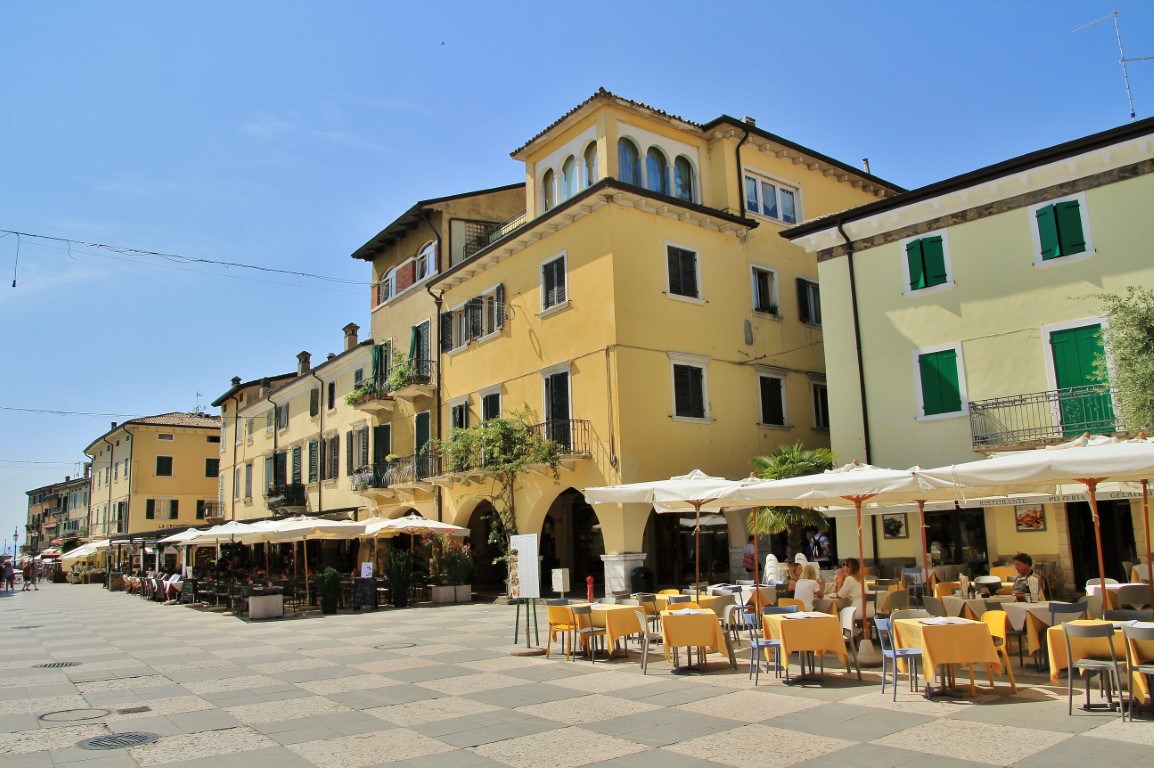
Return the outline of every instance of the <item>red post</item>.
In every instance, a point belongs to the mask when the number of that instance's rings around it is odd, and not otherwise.
[[[591,603],[594,601],[594,577],[590,575],[586,577],[587,593],[587,601]]]

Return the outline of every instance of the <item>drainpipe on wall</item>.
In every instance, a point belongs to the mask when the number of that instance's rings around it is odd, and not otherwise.
[[[436,334],[430,341],[430,346],[436,349],[437,368],[434,394],[435,436],[439,442],[442,438],[442,408],[441,365],[442,361],[441,340],[441,311],[443,303],[443,292],[435,295],[427,281],[425,287],[426,291],[433,299],[435,303],[435,320]],[[436,242],[436,267],[438,275],[442,271],[441,266],[442,255],[444,250],[442,234],[433,223],[426,211],[422,210],[421,214],[426,223],[434,233]],[[443,521],[443,504],[442,489],[440,485],[436,485],[434,495],[437,522]]]
[[[271,393],[271,388],[265,396],[267,400],[274,407],[273,432],[273,481],[272,485],[275,485],[275,477],[276,457],[278,445],[278,433],[277,404],[272,400]],[[262,382],[262,388],[270,387],[267,379]],[[266,509],[267,507],[267,491],[266,493]],[[267,481],[269,478],[263,478]]]
[[[843,227],[844,220],[838,219],[836,226],[845,242],[847,253],[847,265],[850,286],[852,318],[854,332],[856,361],[859,380],[859,400],[863,424],[864,459],[867,464],[872,464],[872,445],[869,420],[867,394],[864,378],[864,367],[856,285],[856,272],[854,266],[854,251],[853,242]],[[875,516],[871,516],[871,536],[875,569],[880,565],[877,528]]]
[[[231,466],[233,483],[235,486],[238,453],[237,448],[240,436],[239,397],[235,394],[228,398],[233,401],[234,415],[234,431],[232,449],[232,461]],[[235,520],[235,504],[237,496],[236,490],[234,487],[230,500],[230,520]],[[234,388],[240,385],[240,381],[238,376],[232,380]],[[220,487],[218,479],[218,489]]]
[[[108,488],[108,497],[105,520],[105,533],[108,534],[108,515],[112,509],[111,467],[114,460],[113,444],[105,437],[100,438],[109,448],[109,461],[106,484]],[[111,548],[106,576],[106,588],[110,589],[112,565]],[[117,552],[119,557],[119,546]],[[119,533],[119,529],[115,532]]]
[[[127,422],[122,427],[128,436],[129,450],[127,478],[126,506],[125,511],[126,529],[130,527],[129,523],[131,512],[132,478],[135,437],[127,428]]]

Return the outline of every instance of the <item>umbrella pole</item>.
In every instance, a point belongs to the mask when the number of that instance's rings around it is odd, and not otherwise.
[[[307,555],[307,536],[302,536],[302,553],[304,561],[304,567],[306,586],[306,605],[311,604],[310,587],[310,582],[309,565]]]
[[[1102,478],[1088,478],[1078,480],[1087,486],[1095,533],[1096,546],[1103,608],[1107,605],[1104,558],[1101,539],[1100,522],[1096,490],[1098,484]]]
[[[863,642],[867,641],[869,636],[868,627],[868,621],[866,587],[864,569],[864,549],[862,524],[862,500],[859,496],[853,499],[855,507],[857,526],[859,557],[859,573],[861,577],[861,599],[863,630]]]
[[[696,518],[695,535],[695,583],[696,597],[700,599],[700,512],[701,502],[694,502]]]
[[[1147,560],[1147,577],[1149,581],[1151,606],[1154,609],[1154,573],[1151,572],[1151,547],[1150,524],[1148,501],[1148,480],[1142,480],[1144,529],[1145,537]]]
[[[927,539],[924,508],[925,504],[925,500],[917,500],[919,512],[919,525],[921,533],[921,539],[922,555],[924,560],[925,582],[925,589],[928,589],[930,578],[929,574],[930,564],[929,552],[927,548]]]

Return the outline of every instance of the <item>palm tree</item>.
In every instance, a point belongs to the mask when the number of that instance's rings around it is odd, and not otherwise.
[[[790,445],[782,445],[771,455],[754,457],[750,463],[755,467],[757,476],[764,479],[782,479],[820,473],[833,467],[834,455],[829,448],[807,449],[800,441]],[[811,526],[823,531],[829,528],[829,519],[819,512],[799,507],[764,507],[755,514],[751,511],[747,524],[748,530],[760,534],[775,534],[788,531],[788,546],[791,553],[803,552],[805,548],[804,529]]]

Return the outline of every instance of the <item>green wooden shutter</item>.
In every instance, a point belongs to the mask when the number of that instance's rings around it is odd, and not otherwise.
[[[503,327],[505,308],[504,304],[505,298],[503,284],[499,284],[496,288],[497,316],[496,314],[496,327],[499,329]]]
[[[145,517],[148,519],[155,519],[155,499],[146,499],[146,506]]]
[[[319,388],[310,389],[310,416],[313,417],[317,416],[319,412],[320,392]]]
[[[782,405],[782,380],[774,377],[762,376],[760,380],[762,419],[762,424],[784,425],[785,421]]]
[[[454,325],[452,312],[444,312],[440,314],[439,324],[440,348],[442,352],[448,352],[454,348],[453,339],[453,327]],[[458,343],[462,344],[466,343],[467,339],[460,339]],[[412,352],[409,356],[412,357]]]
[[[1060,254],[1064,256],[1083,252],[1087,249],[1081,219],[1079,202],[1075,199],[1058,203],[1054,206],[1058,233]]]
[[[302,483],[302,453],[300,445],[292,447],[291,464],[291,482],[297,484]]]
[[[943,240],[942,236],[933,236],[922,239],[923,279],[925,287],[930,287],[947,283],[947,278]]]
[[[684,365],[674,365],[675,413],[678,417],[699,418],[704,418],[704,403],[702,381],[702,370],[696,366]]]
[[[924,266],[923,259],[923,240],[915,240],[906,244],[906,251],[909,274],[909,284],[910,290],[917,290],[926,287]]]
[[[956,350],[945,350],[919,356],[919,365],[922,389],[923,409],[925,415],[956,412],[961,410],[961,401]]]
[[[679,250],[673,247],[669,247],[667,253],[668,283],[668,290],[670,294],[680,295],[684,295],[683,277],[681,271],[681,261],[679,255]]]
[[[316,440],[308,442],[308,483],[316,482],[318,478],[318,444]]]
[[[346,465],[346,475],[352,475],[354,471],[355,458],[353,444],[354,433],[352,429],[346,432]]]
[[[386,457],[391,451],[391,425],[387,424],[373,426],[373,463],[374,467],[378,472],[383,470],[386,462]]]
[[[1037,209],[1036,215],[1040,244],[1040,252],[1042,260],[1048,260],[1061,255],[1055,206],[1051,205]]]
[[[410,360],[416,359],[418,348],[418,343],[419,331],[418,326],[414,325],[411,329],[410,347],[408,356]]]
[[[369,440],[370,430],[368,426],[361,427],[360,462],[361,466],[369,466]]]
[[[169,518],[172,519],[177,519],[179,515],[179,504],[178,499],[172,499],[170,503]]]

